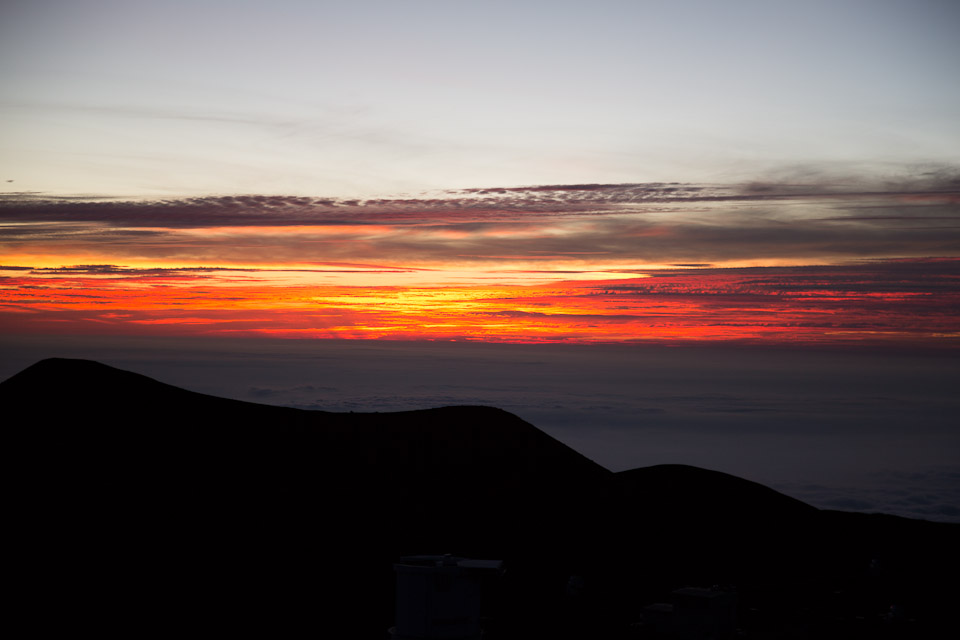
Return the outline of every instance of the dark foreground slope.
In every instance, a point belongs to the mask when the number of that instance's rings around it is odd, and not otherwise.
[[[273,637],[327,634],[381,638],[393,619],[393,560],[406,553],[449,553],[506,560],[508,571],[499,581],[490,608],[492,637],[627,637],[642,605],[684,584],[736,583],[743,595],[742,618],[756,638],[773,632],[805,637],[868,637],[894,598],[917,620],[900,626],[907,634],[931,628],[951,588],[956,561],[950,525],[819,511],[754,483],[703,469],[671,465],[612,474],[512,414],[480,406],[382,414],[341,414],[265,406],[200,395],[89,361],[45,360],[0,384],[8,455],[15,461],[12,556],[24,566],[16,584],[36,628],[65,627],[108,636],[156,631],[212,633],[258,632]],[[565,588],[573,574],[584,578],[576,595]]]
[[[137,621],[177,628],[185,624],[209,630],[262,628],[271,634],[305,630],[358,631],[379,637],[392,621],[393,562],[400,554],[439,553],[522,559],[516,573],[547,582],[542,569],[577,545],[567,519],[583,522],[584,497],[611,473],[504,410],[481,407],[455,407],[387,414],[341,414],[280,408],[209,397],[162,384],[145,377],[83,360],[45,360],[0,384],[0,401],[7,416],[8,451],[18,460],[19,525],[31,569],[24,592],[39,594],[42,608],[81,625],[124,632]]]

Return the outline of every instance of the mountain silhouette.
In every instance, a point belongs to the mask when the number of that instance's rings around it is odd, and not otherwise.
[[[740,592],[743,625],[755,633],[788,631],[798,637],[865,637],[891,621],[884,615],[894,599],[911,614],[896,633],[920,633],[941,622],[956,571],[956,525],[822,511],[763,486],[727,474],[681,465],[661,465],[613,474],[513,414],[489,407],[453,407],[390,413],[338,413],[277,407],[207,396],[91,361],[49,358],[0,383],[10,457],[15,461],[12,550],[25,564],[17,579],[23,609],[44,612],[33,617],[37,633],[64,627],[112,636],[149,632],[258,633],[280,636],[332,633],[353,637],[383,637],[393,620],[394,562],[404,554],[446,554],[503,560],[507,569],[488,600],[489,637],[629,637],[644,605],[683,585],[735,584]],[[575,598],[565,586],[582,585]]]

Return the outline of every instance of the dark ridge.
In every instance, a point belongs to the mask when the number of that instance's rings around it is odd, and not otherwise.
[[[624,471],[614,474],[622,499],[661,503],[672,502],[683,502],[688,512],[692,506],[696,512],[717,511],[729,514],[745,507],[754,510],[761,510],[769,516],[775,515],[783,518],[808,516],[817,511],[814,507],[755,482],[724,473],[681,464],[664,464]]]
[[[213,403],[220,406],[253,404],[205,395],[169,385],[139,374],[114,368],[98,362],[80,359],[50,358],[38,362],[1,383],[4,395],[18,401],[29,399],[43,402],[47,407],[65,411],[91,407],[118,414],[120,409],[137,408],[141,410],[171,410],[179,403],[198,405],[202,403]]]
[[[424,471],[437,465],[453,469],[474,467],[495,468],[501,474],[532,476],[562,471],[574,481],[608,475],[608,471],[511,413],[492,407],[462,406],[389,413],[336,413],[288,408],[220,398],[184,390],[135,373],[84,360],[50,359],[37,363],[0,384],[0,400],[67,437],[72,431],[80,438],[152,438],[154,447],[180,444],[169,440],[174,435],[186,438],[193,446],[225,447],[274,442],[286,448],[297,438],[304,446],[313,447],[312,456],[334,452],[326,462],[327,468],[353,474],[364,465],[372,472],[399,467]],[[82,429],[67,425],[83,417],[94,419]],[[292,447],[283,455],[303,455]]]
[[[109,638],[150,632],[249,633],[273,636],[331,635],[382,638],[393,622],[394,562],[400,555],[445,553],[503,560],[508,568],[487,611],[489,638],[638,638],[642,607],[685,585],[737,584],[746,637],[848,638],[875,637],[893,600],[911,613],[905,633],[928,632],[944,619],[956,596],[957,526],[819,510],[762,486],[730,475],[682,465],[663,465],[613,474],[518,417],[491,407],[449,407],[410,412],[349,414],[299,410],[224,399],[192,392],[91,361],[45,359],[0,384],[8,456],[13,460],[8,546],[27,566],[13,577],[17,606],[30,615],[37,633],[88,630]],[[586,587],[574,598],[566,587],[572,575]]]

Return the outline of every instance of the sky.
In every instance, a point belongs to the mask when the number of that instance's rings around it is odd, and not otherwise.
[[[0,330],[8,363],[86,343],[117,356],[102,340],[153,340],[159,360],[170,341],[282,340],[404,344],[413,351],[444,342],[492,345],[591,347],[598,369],[619,347],[769,349],[779,353],[858,351],[865,358],[942,354],[955,365],[960,343],[960,85],[960,5],[952,0],[728,1],[446,1],[8,0],[0,4]],[[941,464],[944,450],[960,460],[957,442],[921,441],[932,457],[891,467],[904,474]],[[468,384],[560,428],[559,414],[540,414],[497,385]],[[590,413],[595,424],[620,425],[638,404],[618,400],[608,414]],[[387,379],[363,401],[399,392],[401,376]],[[940,429],[940,399],[921,413]],[[674,365],[700,380],[696,357]],[[270,384],[253,376],[226,393]],[[604,394],[598,373],[580,392]],[[944,360],[933,358],[925,375],[938,379]],[[506,369],[482,368],[494,379],[509,380]],[[669,424],[696,425],[697,411]],[[570,385],[558,385],[552,398],[570,397]],[[276,396],[277,403],[303,404],[304,398]],[[746,390],[762,373],[741,376]]]
[[[0,8],[0,111],[3,127],[0,165],[5,188],[46,194],[168,198],[240,194],[358,197],[409,195],[431,190],[585,183],[722,182],[753,181],[810,165],[823,172],[882,174],[960,161],[960,89],[954,79],[960,48],[955,39],[960,10],[952,0],[731,1],[450,1],[196,0],[7,0]]]
[[[0,329],[17,332],[565,342],[701,341],[956,345],[960,182],[960,85],[951,80],[960,56],[955,32],[960,10],[954,2],[298,2],[78,0],[3,3],[0,13]]]

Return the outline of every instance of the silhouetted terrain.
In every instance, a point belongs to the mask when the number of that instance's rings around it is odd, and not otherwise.
[[[946,621],[956,599],[958,525],[818,510],[760,485],[725,474],[681,465],[664,465],[613,474],[510,413],[486,407],[453,407],[397,413],[343,414],[275,407],[205,396],[90,361],[47,359],[0,383],[10,458],[14,463],[11,556],[22,564],[16,589],[37,633],[64,628],[112,636],[152,633],[260,633],[274,637],[334,634],[347,638],[382,638],[393,619],[393,562],[403,554],[444,553],[504,560],[508,571],[488,588],[489,637],[654,637],[637,625],[642,607],[683,586],[736,585],[740,597],[739,620],[747,638],[925,637]],[[570,576],[579,576],[577,594],[566,589]]]

